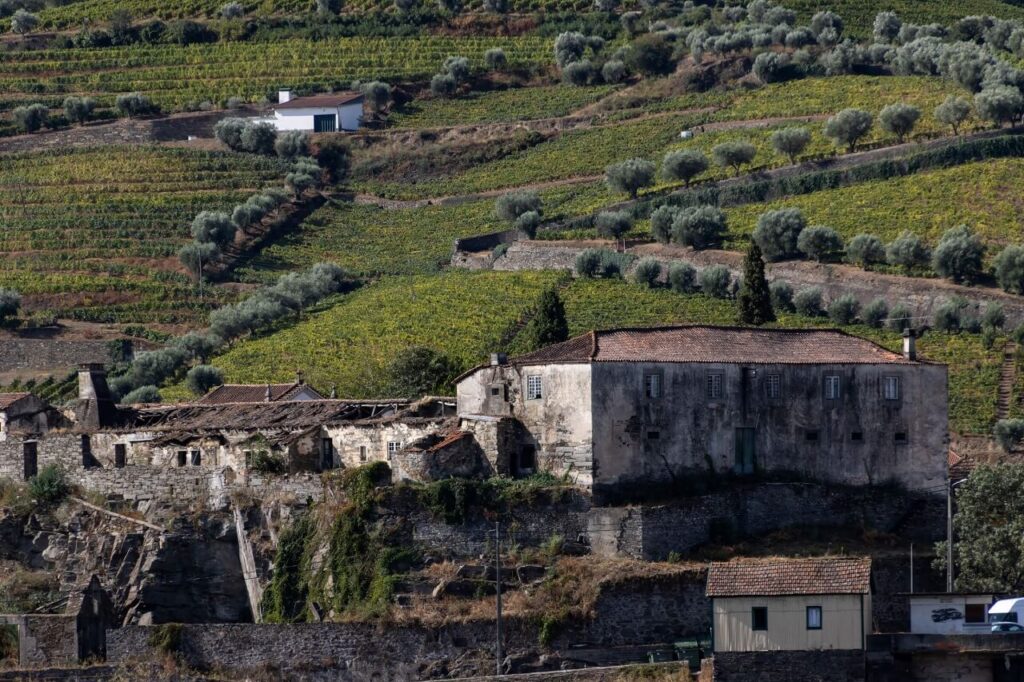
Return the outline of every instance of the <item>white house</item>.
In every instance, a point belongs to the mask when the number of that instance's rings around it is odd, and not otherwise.
[[[274,117],[270,120],[280,132],[294,130],[317,132],[356,131],[362,124],[364,94],[350,91],[301,97],[293,97],[290,90],[280,90],[279,95],[279,103],[273,107]]]
[[[974,593],[916,593],[909,596],[911,619],[911,632],[917,634],[960,634],[985,633],[989,632],[988,617],[988,610],[993,601],[993,594]]]

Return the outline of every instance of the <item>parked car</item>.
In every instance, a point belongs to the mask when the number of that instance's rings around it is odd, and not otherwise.
[[[1013,622],[997,622],[992,624],[991,629],[991,633],[1017,633],[1024,632],[1024,626]]]

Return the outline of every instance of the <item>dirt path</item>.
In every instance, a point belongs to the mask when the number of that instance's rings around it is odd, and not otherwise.
[[[997,418],[1001,420],[1008,417],[1012,401],[1013,391],[1017,376],[1017,364],[1016,360],[1017,346],[1014,342],[1010,341],[1003,347],[1003,361],[1001,367],[997,411]]]

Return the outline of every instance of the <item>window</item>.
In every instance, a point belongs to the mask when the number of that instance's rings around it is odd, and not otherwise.
[[[752,630],[757,631],[766,631],[768,628],[768,618],[767,607],[752,607]]]
[[[660,440],[660,431],[655,430],[651,430],[646,432],[647,441],[648,440],[656,441],[654,440]]]
[[[387,452],[389,456],[397,453],[401,448],[401,442],[397,441],[389,441],[387,444]]]
[[[182,467],[186,466],[187,462],[187,451],[183,450],[179,450],[177,453],[177,466]],[[252,455],[252,451],[246,451],[245,455],[247,465],[251,465]]]
[[[1018,623],[1018,614],[1015,612],[1005,612],[1007,613],[993,614],[989,614],[989,622],[993,623],[1000,622],[1011,622]]]
[[[490,391],[490,395],[496,397],[500,395],[500,388],[498,387],[491,387]]]
[[[978,603],[976,604],[965,604],[964,615],[964,620],[965,624],[984,624],[986,621],[986,605],[982,603]]]
[[[777,399],[781,397],[781,375],[777,374],[769,374],[766,378],[766,396],[770,399]]]
[[[202,456],[200,450],[192,450],[190,454],[190,461],[192,466],[200,466],[202,461]]]
[[[115,452],[115,468],[122,468],[126,466],[126,444],[115,444],[114,448]]]
[[[850,437],[851,441],[856,442],[863,442],[863,432],[859,431],[852,431]]]
[[[721,399],[723,391],[723,375],[720,373],[708,373],[706,381],[706,385],[707,399]]]
[[[805,432],[805,440],[809,442],[818,442],[819,438],[819,430],[809,430]]]
[[[907,434],[904,432],[895,432],[894,435],[894,442],[897,444],[905,444],[907,441]]]
[[[253,451],[249,450],[243,451],[246,468],[251,468],[253,464]],[[179,451],[178,456],[178,466],[184,466],[185,462],[185,454],[183,451]]]
[[[531,375],[527,377],[527,400],[533,400],[542,398],[542,378],[538,375]]]
[[[890,401],[896,401],[900,399],[900,376],[885,376],[883,379],[883,395],[885,400]]]
[[[832,400],[840,399],[840,377],[836,375],[830,375],[824,377],[824,391],[825,399]]]
[[[359,458],[360,462],[365,462],[367,458],[367,450],[366,446],[359,446]]]
[[[820,630],[822,627],[822,606],[808,606],[806,609],[806,628],[809,630]]]
[[[644,375],[644,392],[645,398],[652,399],[659,399],[662,395],[662,375],[658,373],[650,373]]]

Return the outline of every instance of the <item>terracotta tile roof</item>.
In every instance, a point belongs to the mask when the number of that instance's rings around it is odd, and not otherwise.
[[[840,594],[865,594],[870,592],[871,557],[820,557],[816,558],[799,558],[737,559],[727,562],[713,562],[709,568],[706,594],[711,597],[811,595]]]
[[[323,94],[294,98],[285,103],[276,104],[272,107],[275,109],[287,109],[304,108],[327,107],[335,107],[352,102],[363,99],[364,95],[362,93],[348,91],[350,92],[342,92]]]
[[[873,343],[838,330],[824,329],[773,329],[707,326],[674,326],[596,331],[512,359],[512,363],[519,365],[554,363],[612,362],[742,363],[749,364],[915,364],[898,354]]]
[[[953,447],[950,447],[947,458],[948,472],[949,479],[953,481],[958,481],[967,479],[979,463],[975,460],[967,455],[961,455],[955,451]]]
[[[31,395],[31,393],[25,392],[18,393],[0,393],[0,410],[4,410],[20,400]]]
[[[259,403],[266,402],[266,394],[268,386],[270,390],[270,402],[275,402],[288,400],[298,393],[302,387],[306,387],[319,397],[324,398],[320,394],[306,384],[295,382],[288,384],[256,384],[252,385],[226,384],[216,387],[194,403],[199,404]]]

